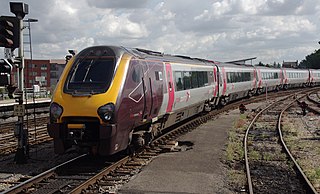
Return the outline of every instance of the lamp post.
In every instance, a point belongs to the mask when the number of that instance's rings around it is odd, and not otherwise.
[[[28,32],[29,37],[29,41],[30,49],[29,47],[30,57],[30,64],[32,65],[33,56],[32,47],[32,43],[31,28],[31,23],[39,22],[38,21],[38,19],[28,18],[30,19],[23,20],[23,22],[27,22],[28,25],[23,28],[28,28],[29,34]],[[30,76],[29,73],[29,67],[27,67],[27,74],[28,78]],[[32,85],[34,85],[34,78],[32,78]]]
[[[30,59],[29,64],[31,64],[31,68],[32,68],[33,60],[32,43],[31,28],[31,23],[34,22],[38,22],[38,20],[36,19],[29,18],[25,20],[22,21],[27,23],[27,26],[24,26],[24,28],[28,28],[29,44]],[[32,76],[32,89],[33,87],[32,93],[33,103],[35,104],[35,98],[34,83],[34,79]],[[34,115],[34,119],[35,133],[34,137],[36,140],[36,132],[37,134],[36,125],[36,116]],[[30,78],[29,71],[30,65],[27,64],[26,70],[27,76],[27,78]],[[27,144],[26,155],[29,156],[29,146],[28,137],[27,139]],[[26,91],[25,92],[25,96],[27,102],[28,96],[28,95]],[[29,134],[28,131],[28,121],[27,124],[26,133]],[[35,106],[34,107],[34,112],[35,114]],[[25,83],[28,85],[29,83],[30,82]],[[28,119],[28,113],[27,115],[27,121]],[[30,79],[26,79],[27,81]]]

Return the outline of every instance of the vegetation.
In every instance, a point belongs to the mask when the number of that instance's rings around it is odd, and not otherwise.
[[[316,69],[320,69],[320,49],[317,50],[316,50],[311,54],[306,56],[305,59],[302,60],[299,65],[300,68],[307,68]]]

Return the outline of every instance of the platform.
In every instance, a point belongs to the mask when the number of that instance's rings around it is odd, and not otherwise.
[[[174,152],[162,154],[156,158],[137,175],[130,181],[120,188],[119,193],[162,193],[160,194],[169,193],[223,193],[234,193],[228,189],[227,180],[227,170],[222,162],[225,152],[224,152],[228,136],[228,129],[232,128],[236,119],[239,117],[239,110],[233,110],[228,113],[222,114],[216,119],[208,122],[202,125],[193,131],[181,137],[178,141],[191,142],[194,144],[192,149],[180,152]]]

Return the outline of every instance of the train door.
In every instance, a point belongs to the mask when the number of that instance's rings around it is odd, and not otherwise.
[[[218,95],[219,90],[218,92],[219,87],[218,74],[217,66],[214,66],[213,71],[213,85],[214,83],[213,90],[213,97],[215,97],[215,99]]]
[[[258,89],[262,88],[262,75],[260,69],[257,69],[256,73],[255,74],[256,78],[257,76],[257,89],[260,90]]]
[[[170,63],[166,63],[165,65],[166,69],[167,82],[168,96],[168,102],[166,112],[171,112],[172,110],[173,105],[174,101],[174,90],[173,77],[171,65]]]
[[[144,107],[143,105],[142,119],[144,120],[150,117],[150,113],[153,105],[152,104],[153,100],[152,102],[152,82],[150,74],[150,70],[148,65],[145,61],[141,61],[143,74],[142,79],[142,83],[143,95],[143,101]]]
[[[150,110],[149,115],[152,119],[153,118],[157,116],[161,107],[163,99],[163,72],[164,68],[163,67],[163,63],[161,62],[148,61],[147,64],[149,69],[148,74],[148,82],[150,89]]]

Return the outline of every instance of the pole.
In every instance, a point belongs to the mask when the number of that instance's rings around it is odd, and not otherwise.
[[[267,101],[267,93],[268,87],[266,82],[266,84],[266,103]]]
[[[16,134],[18,137],[18,147],[15,155],[15,159],[14,159],[17,164],[22,164],[27,163],[27,159],[28,147],[27,143],[28,141],[28,129],[24,129],[24,112],[23,110],[23,114],[19,115],[18,117],[18,121],[16,124]],[[18,72],[18,87],[21,93],[19,94],[18,98],[19,106],[24,110],[24,103],[23,105],[24,97],[24,59],[23,38],[23,32],[22,34],[23,26],[23,21],[24,20],[20,19],[20,40],[18,54],[19,61]]]

